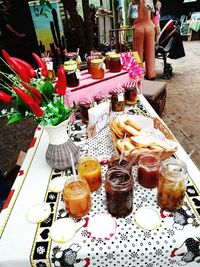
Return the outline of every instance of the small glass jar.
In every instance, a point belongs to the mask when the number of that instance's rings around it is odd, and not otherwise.
[[[143,154],[139,159],[138,164],[138,180],[139,184],[146,188],[153,188],[157,187],[159,178],[159,172],[160,164],[161,164],[160,160],[155,157],[152,155],[147,155]]]
[[[113,51],[110,51],[106,53],[105,63],[106,67],[106,69],[109,69],[110,56],[114,55],[117,53]]]
[[[88,155],[86,155],[81,158],[78,163],[78,172],[79,176],[84,178],[88,182],[91,192],[98,190],[101,186],[102,185],[102,181],[101,166],[96,157]]]
[[[111,96],[111,101],[112,111],[114,111],[119,112],[124,110],[125,106],[125,101],[124,88],[120,87],[115,87],[117,88],[113,88],[110,92]]]
[[[48,73],[48,78],[47,76],[45,80],[50,81],[54,81],[56,77],[55,74],[53,66],[53,59],[50,57],[43,57],[42,59],[45,63],[47,67]]]
[[[77,62],[74,60],[70,59],[69,61],[65,61],[64,63],[64,67],[67,66],[72,65],[77,67]]]
[[[182,206],[186,191],[186,187],[188,178],[187,166],[186,165],[183,161],[177,159],[171,158],[162,162],[162,164],[160,170],[160,175],[158,185],[157,198],[157,202],[160,207],[161,208],[165,210],[172,211],[174,211],[178,209]]]
[[[133,105],[137,103],[137,89],[136,82],[129,82],[123,85],[125,86],[123,86],[125,89],[125,103],[128,105]]]
[[[109,168],[106,174],[106,180],[105,184],[106,198],[108,212],[113,216],[116,217],[125,217],[129,215],[132,211],[133,205],[133,180],[132,175],[128,171],[123,168],[114,166],[116,167]]]
[[[91,59],[90,66],[90,70],[92,79],[100,79],[104,78],[105,70],[105,68],[104,63],[102,59],[93,59],[92,61]]]
[[[88,99],[84,98],[80,100],[78,106],[79,104],[81,117],[83,123],[87,124],[89,119],[88,112],[89,109],[93,107],[93,102]]]
[[[65,54],[66,61],[67,61],[71,60],[76,61],[78,70],[80,67],[80,56],[75,52],[69,52]]]
[[[80,72],[77,68],[78,67],[74,64],[72,65],[65,65],[64,68],[66,76],[67,84],[68,87],[75,87],[79,86]]]
[[[78,177],[77,176],[75,181],[75,179],[68,179],[66,183],[63,190],[63,197],[66,207],[66,208],[71,216],[78,218],[82,217],[86,215],[87,215],[91,208],[91,196],[90,189],[88,185],[87,181],[82,178]]]
[[[111,73],[120,72],[122,68],[120,57],[120,54],[111,54],[110,56],[109,65],[109,69]]]
[[[102,57],[96,56],[90,55],[92,56],[88,56],[86,59],[88,71],[88,73],[92,74],[91,73],[91,69],[90,68],[91,64],[91,60],[96,59],[100,59],[103,57],[101,56]]]
[[[94,97],[94,101],[95,101],[97,105],[106,101],[107,95],[104,94],[100,92],[101,93],[99,93],[95,96]]]

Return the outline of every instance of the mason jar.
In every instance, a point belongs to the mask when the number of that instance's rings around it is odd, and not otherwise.
[[[84,99],[79,100],[78,106],[79,104],[81,117],[83,123],[87,124],[89,119],[88,110],[93,107],[93,102],[90,100],[86,98],[82,98]]]
[[[110,91],[111,99],[112,112],[113,111],[119,112],[124,110],[125,106],[125,101],[124,88],[122,87],[116,87],[114,88]]]
[[[104,78],[105,70],[105,65],[103,61],[103,59],[95,59],[91,60],[90,64],[90,68],[91,78],[94,79],[100,79]]]
[[[109,65],[109,69],[111,73],[120,72],[122,68],[121,60],[120,58],[120,54],[110,54]]]
[[[133,105],[137,103],[137,88],[135,80],[134,82],[128,82],[122,86],[125,88],[125,103],[128,105]]]
[[[64,68],[66,76],[67,86],[70,87],[75,87],[79,86],[80,72],[77,68],[77,65],[73,64],[74,65],[64,65]]]

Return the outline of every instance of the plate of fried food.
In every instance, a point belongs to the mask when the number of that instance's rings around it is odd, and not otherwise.
[[[125,156],[131,156],[135,154],[145,153],[158,154],[159,152],[161,160],[167,158],[177,151],[178,146],[177,141],[172,133],[160,118],[154,118],[146,117],[141,115],[137,115],[123,114],[111,121],[110,126],[111,133],[116,153],[121,154],[122,150]]]

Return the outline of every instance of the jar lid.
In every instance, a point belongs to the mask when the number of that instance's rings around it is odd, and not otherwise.
[[[71,65],[65,65],[64,68],[65,71],[69,71],[76,70],[77,69],[77,65],[73,64],[69,64]]]
[[[113,53],[115,54],[111,54],[109,55],[111,59],[118,58],[120,58],[120,54],[119,54]]]
[[[43,62],[51,62],[52,60],[52,58],[50,57],[43,57],[41,58]]]
[[[80,105],[91,104],[92,102],[92,101],[86,98],[83,98],[79,100],[78,104]]]
[[[95,59],[99,59],[100,57],[96,55],[97,56],[92,55],[90,56],[89,56],[85,59],[87,59],[87,61]]]
[[[102,56],[102,53],[97,51],[94,52],[93,50],[91,53],[91,56]]]
[[[77,65],[76,61],[71,59],[69,61],[65,61],[64,64],[64,66],[71,65]]]
[[[104,99],[108,96],[107,95],[103,93],[99,93],[95,96],[94,97],[95,102],[96,101]]]
[[[112,51],[108,51],[110,52],[106,52],[106,55],[110,56],[111,55],[116,54],[116,52]]]
[[[99,64],[103,62],[103,59],[98,59],[100,58],[96,59],[92,59],[91,62],[93,64]]]
[[[126,89],[131,88],[137,87],[136,86],[136,81],[131,81],[126,83],[122,86]]]
[[[64,55],[67,57],[76,57],[77,55],[77,53],[75,52],[69,52]]]
[[[118,87],[114,87],[110,92],[111,95],[116,94],[123,93],[124,92],[124,88],[120,86]]]

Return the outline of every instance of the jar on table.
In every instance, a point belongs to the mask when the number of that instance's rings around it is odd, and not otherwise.
[[[99,92],[101,93],[99,93],[95,96],[94,97],[94,101],[95,101],[97,105],[101,103],[106,101],[107,97],[107,95],[103,93]]]
[[[110,51],[105,54],[106,56],[105,60],[106,68],[107,69],[109,69],[110,56],[117,54],[115,53],[117,52],[111,51]]]
[[[120,54],[112,54],[108,57],[110,57],[109,64],[109,69],[111,73],[120,72],[122,68],[121,60],[120,58]]]
[[[139,184],[146,188],[153,188],[157,187],[159,178],[159,170],[161,163],[160,159],[159,159],[152,155],[148,154],[144,154],[139,158],[138,165],[138,180]]]
[[[80,71],[77,69],[77,65],[73,64],[74,65],[65,65],[64,68],[66,76],[67,84],[68,87],[77,87],[79,84],[80,75]]]
[[[171,158],[162,162],[162,164],[160,170],[160,175],[158,184],[157,197],[157,202],[160,207],[161,208],[165,210],[172,211],[174,211],[178,209],[182,206],[186,191],[186,187],[188,178],[187,166],[186,165],[183,161],[177,159]]]
[[[86,98],[82,98],[84,99],[79,100],[78,106],[79,104],[81,117],[83,123],[87,124],[89,119],[88,112],[89,109],[93,107],[93,102],[90,100]]]
[[[77,54],[79,53],[73,52],[69,52],[65,54],[66,61],[67,61],[71,60],[76,61],[77,65],[77,68],[81,67],[80,66],[81,60],[79,55]]]
[[[77,62],[74,60],[70,59],[70,60],[64,62],[64,67],[67,66],[72,65],[77,67]]]
[[[133,178],[129,171],[124,169],[125,168],[117,167],[116,166],[111,168],[106,172],[106,180],[105,184],[106,198],[107,207],[108,211],[112,216],[117,217],[125,217],[129,215],[132,211],[133,205]]]
[[[45,79],[49,81],[54,81],[55,79],[55,74],[53,66],[53,59],[50,57],[43,57],[42,59],[45,63],[47,67],[48,73],[48,77]]]
[[[100,79],[104,78],[105,69],[105,65],[103,61],[103,59],[94,59],[92,60],[91,61],[90,66],[90,70],[92,79]]]
[[[90,69],[91,64],[91,60],[95,59],[99,59],[100,58],[101,60],[102,56],[98,57],[100,56],[96,56],[90,55],[92,56],[88,56],[86,59],[88,71],[88,73],[92,74],[91,73],[91,67]]]
[[[125,101],[124,88],[122,87],[117,87],[113,88],[110,92],[111,96],[111,101],[112,111],[114,111],[119,112],[124,110],[125,106]]]
[[[135,81],[133,82],[127,82],[126,85],[125,83],[123,87],[125,88],[125,103],[128,105],[133,105],[137,103],[137,86]]]

